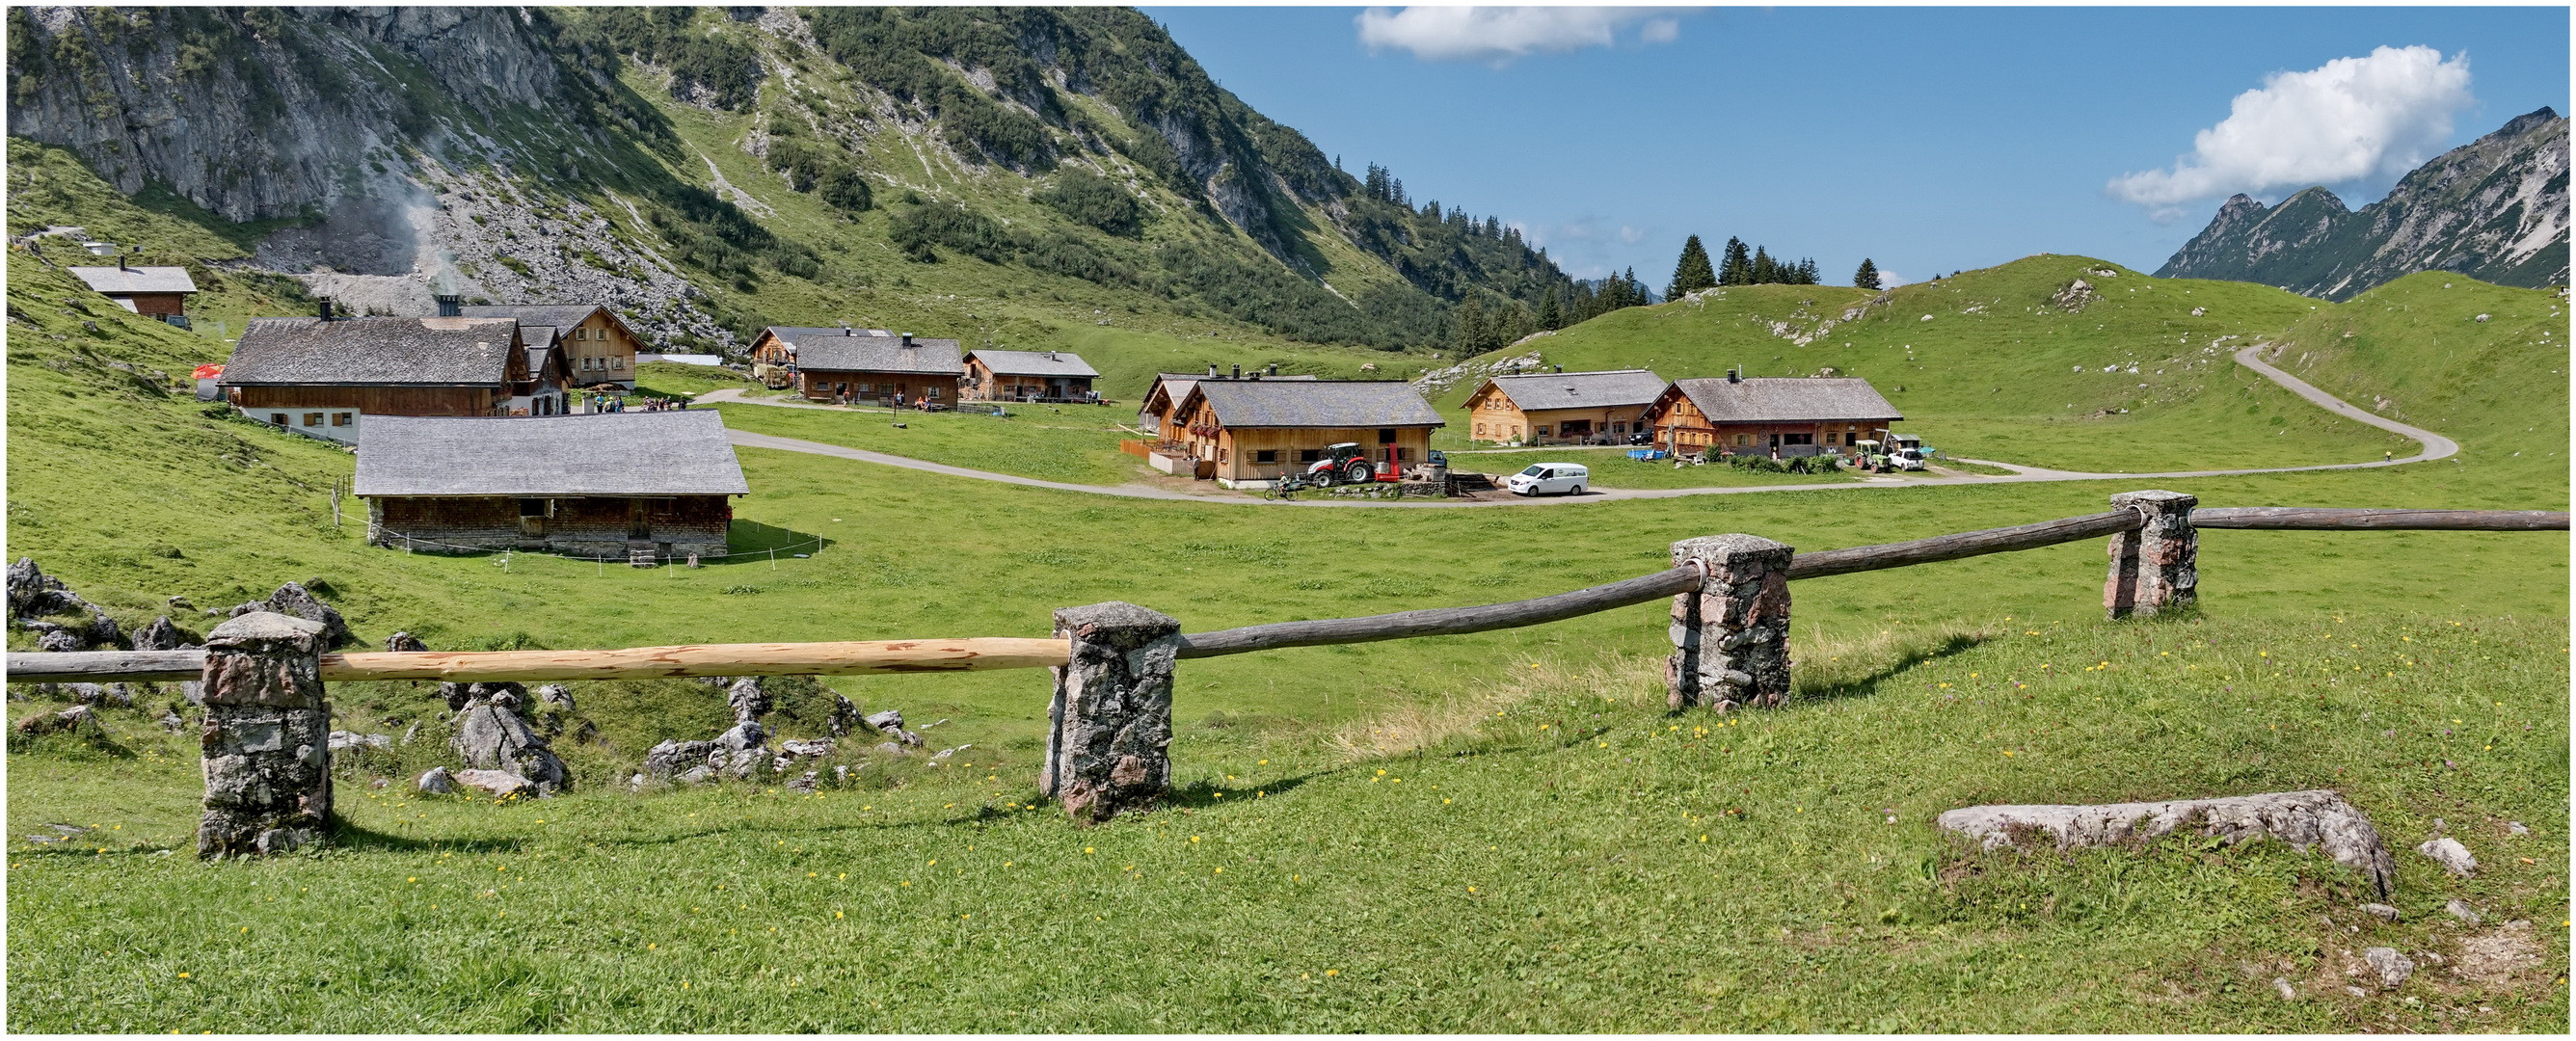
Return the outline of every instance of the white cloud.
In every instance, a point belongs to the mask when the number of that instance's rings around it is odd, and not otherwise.
[[[1370,8],[1356,17],[1361,41],[1374,52],[1397,47],[1428,61],[1481,61],[1500,67],[1529,54],[1614,46],[1624,32],[1639,43],[1670,43],[1678,37],[1678,18],[1660,8],[1411,6],[1398,9]]]
[[[1624,225],[1619,229],[1618,238],[1623,244],[1634,245],[1642,241],[1645,236],[1644,230],[1631,226]]]
[[[2270,74],[2262,87],[2236,96],[2228,118],[2195,134],[2193,153],[2179,157],[2173,168],[2124,174],[2105,185],[2112,197],[2146,206],[2160,221],[2179,216],[2181,202],[2240,192],[2251,194],[2402,174],[2430,157],[2453,134],[2455,114],[2471,104],[2469,63],[2464,53],[2446,60],[2433,48],[2419,45],[2398,49],[2381,46],[2365,57],[2337,58],[2314,70]]]

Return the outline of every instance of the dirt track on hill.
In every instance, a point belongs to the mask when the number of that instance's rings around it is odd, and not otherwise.
[[[2008,475],[1989,476],[1950,471],[1928,477],[1865,477],[1852,484],[1824,485],[1805,484],[1665,489],[1596,489],[1577,496],[1458,501],[1271,500],[1248,495],[1187,493],[1141,485],[1100,486],[1058,482],[959,467],[873,451],[739,430],[727,431],[734,445],[835,457],[952,476],[1056,490],[1139,499],[1246,505],[1419,509],[1575,504],[1706,495],[1798,491],[1841,491],[1932,486],[2071,481],[2133,481],[2387,467],[2447,458],[2460,451],[2457,443],[2438,434],[2378,416],[2343,401],[2261,360],[2258,354],[2270,345],[2258,343],[2235,352],[2234,360],[2311,403],[2361,423],[2415,439],[2423,446],[2417,454],[2383,461],[2270,468],[2132,473],[2104,473],[2056,470],[1986,460],[1960,459],[2015,471]],[[696,401],[835,410],[834,406],[743,399],[738,390],[728,388],[701,395]]]

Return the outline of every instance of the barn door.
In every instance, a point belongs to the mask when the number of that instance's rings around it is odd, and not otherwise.
[[[636,540],[650,540],[653,535],[646,500],[639,498],[629,500],[629,538]]]

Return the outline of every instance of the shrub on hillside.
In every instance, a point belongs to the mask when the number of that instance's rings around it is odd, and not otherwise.
[[[1084,170],[1068,168],[1060,173],[1055,183],[1039,193],[1037,200],[1070,218],[1114,235],[1137,237],[1142,231],[1143,208],[1133,196],[1116,184]]]

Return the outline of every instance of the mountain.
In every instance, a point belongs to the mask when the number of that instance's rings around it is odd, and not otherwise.
[[[2156,276],[2259,282],[2340,301],[2412,272],[2447,270],[2495,284],[2526,287],[2567,284],[2569,273],[2568,121],[2546,107],[2511,120],[2497,131],[2434,159],[2405,176],[2386,197],[2355,212],[2321,186],[2306,189],[2269,208],[2241,193],[2224,202],[2211,224],[2171,257]]]
[[[686,345],[726,348],[763,323],[838,319],[962,331],[971,343],[1055,344],[1074,326],[1397,349],[1449,341],[1452,307],[1474,295],[1483,313],[1523,313],[1568,279],[1513,228],[1361,182],[1302,134],[1265,117],[1222,88],[1150,18],[1126,8],[16,8],[9,11],[9,117],[13,142],[67,151],[133,202],[199,226],[236,248],[173,259],[289,273],[359,309],[425,313],[434,287],[498,302],[606,299],[654,334]],[[86,216],[43,204],[12,183],[9,226],[18,236]]]

